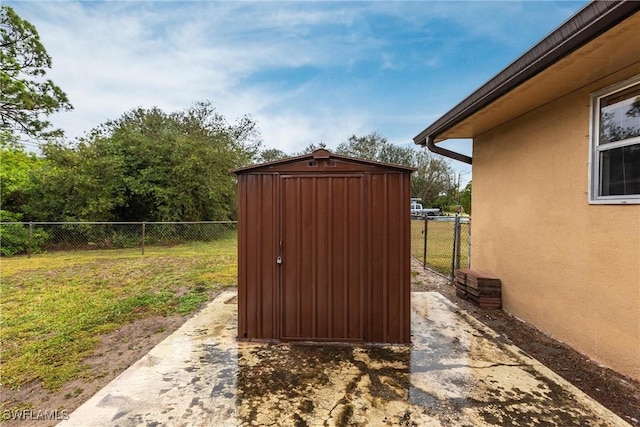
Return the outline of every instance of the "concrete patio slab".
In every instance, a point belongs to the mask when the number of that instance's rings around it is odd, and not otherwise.
[[[354,346],[346,345],[238,343],[235,338],[237,311],[234,292],[225,292],[199,313],[72,413],[60,426],[143,426],[330,425],[405,425],[409,426],[554,425],[627,426],[625,422],[495,333],[437,293],[412,293],[412,346]]]

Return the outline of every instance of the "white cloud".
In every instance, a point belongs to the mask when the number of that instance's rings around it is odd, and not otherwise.
[[[332,141],[345,136],[336,129],[347,129],[351,132],[359,132],[361,119],[347,119],[344,113],[327,106],[324,117],[317,118],[315,106],[294,114],[272,110],[272,106],[285,104],[303,96],[309,88],[304,83],[293,89],[273,91],[257,85],[240,85],[244,78],[254,72],[270,67],[287,68],[338,60],[321,48],[310,49],[311,40],[289,38],[289,34],[303,34],[306,25],[315,25],[335,19],[330,13],[304,13],[293,11],[271,11],[260,18],[257,13],[237,13],[244,5],[217,3],[197,5],[202,15],[176,5],[175,15],[129,4],[37,3],[25,11],[37,28],[55,65],[48,75],[67,92],[76,111],[54,114],[53,121],[67,131],[68,137],[77,137],[106,120],[116,118],[132,108],[157,106],[167,111],[182,109],[199,100],[209,99],[230,120],[248,113],[257,119],[266,143],[295,151],[300,145],[321,140]],[[245,40],[236,27],[254,24],[253,31],[277,27],[284,36],[276,40],[259,39]]]
[[[344,111],[339,114],[335,111],[327,110],[311,115],[304,111],[297,112],[293,111],[277,114],[268,114],[256,116],[267,147],[280,149],[288,153],[300,152],[311,143],[317,144],[321,142],[325,143],[329,149],[335,149],[339,143],[346,141],[351,134],[361,135],[371,131],[368,115],[353,111]]]
[[[325,142],[332,149],[353,134],[362,135],[376,130],[397,145],[409,144],[414,136],[482,82],[473,80],[475,71],[463,80],[453,77],[461,71],[446,69],[448,57],[459,54],[467,41],[476,38],[487,41],[488,49],[495,51],[516,39],[512,26],[525,21],[521,5],[508,3],[368,2],[64,2],[56,2],[11,2],[18,13],[36,26],[54,63],[48,76],[67,93],[76,110],[53,115],[54,124],[66,130],[68,137],[77,137],[109,119],[116,119],[131,108],[157,106],[168,112],[187,108],[197,101],[209,100],[230,122],[247,113],[256,119],[266,146],[296,153],[310,143]],[[548,17],[544,11],[555,7],[542,8],[532,16],[530,4],[526,9],[533,26]],[[414,69],[413,73],[390,82],[395,74]],[[437,84],[433,84],[435,71],[441,73]],[[294,76],[294,70],[309,70]],[[539,32],[533,27],[526,34]]]

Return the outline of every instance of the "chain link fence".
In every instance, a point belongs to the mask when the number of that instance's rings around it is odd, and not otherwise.
[[[0,252],[2,256],[25,255],[49,251],[140,248],[142,255],[146,246],[165,246],[196,242],[207,242],[230,237],[236,235],[237,221],[205,221],[201,222],[26,222],[0,222]]]
[[[139,248],[143,255],[146,246],[168,246],[196,242],[207,242],[236,236],[237,221],[205,221],[198,222],[0,222],[0,252],[1,256],[25,255],[30,256],[37,253],[55,251]],[[411,255],[425,266],[441,274],[452,277],[455,268],[470,268],[470,218],[465,217],[441,216],[411,221]]]
[[[453,216],[436,216],[412,221],[411,228],[411,248],[412,256],[420,262],[425,267],[452,278],[454,270],[460,268],[470,268],[471,219],[467,217]]]

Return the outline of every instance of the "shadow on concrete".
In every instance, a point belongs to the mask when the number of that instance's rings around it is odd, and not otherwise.
[[[482,425],[628,425],[619,418],[448,301],[437,292],[412,293],[412,344],[408,346],[375,345],[363,346],[320,344],[274,344],[238,343],[235,338],[237,313],[234,292],[225,292],[193,318],[75,411],[62,426],[137,425],[233,426],[240,425],[296,425],[300,426],[335,425],[477,426]]]

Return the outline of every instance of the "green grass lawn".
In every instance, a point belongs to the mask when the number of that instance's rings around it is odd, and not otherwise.
[[[81,377],[86,368],[81,361],[91,354],[99,341],[99,335],[112,331],[124,324],[150,315],[184,315],[193,312],[219,288],[236,285],[237,268],[236,241],[235,233],[226,238],[206,243],[194,243],[168,247],[147,247],[143,257],[139,249],[57,252],[37,255],[29,259],[24,256],[0,259],[0,388],[15,388],[34,380],[41,380],[44,388],[54,391],[69,380]]]
[[[443,274],[447,275],[451,275],[451,265],[453,246],[454,222],[435,221],[429,220],[427,227],[427,266]],[[423,220],[413,220],[411,226],[411,250],[412,256],[422,262],[424,259],[424,239],[423,235],[425,224]],[[466,268],[468,264],[468,224],[462,224],[461,245],[461,260],[460,264],[461,268]]]

